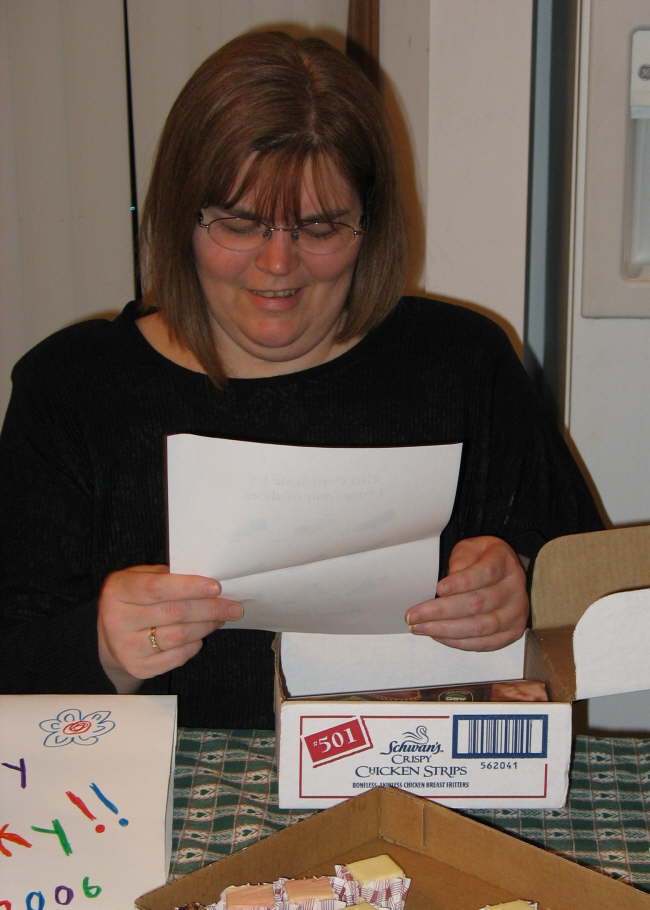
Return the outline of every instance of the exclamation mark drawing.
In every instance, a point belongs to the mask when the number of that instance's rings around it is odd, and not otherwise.
[[[71,791],[66,791],[66,795],[75,806],[80,809],[83,814],[92,821],[96,820],[96,816],[91,812],[82,799]],[[101,833],[105,831],[105,826],[100,823],[95,826],[95,830],[97,833]]]
[[[109,810],[117,815],[119,812],[118,808],[106,797],[95,783],[91,783],[90,788],[98,798]],[[122,817],[118,819],[118,824],[121,826],[128,826],[129,822],[127,818]]]

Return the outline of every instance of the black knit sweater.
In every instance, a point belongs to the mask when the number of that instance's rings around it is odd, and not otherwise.
[[[0,443],[0,626],[3,656],[0,666],[0,692],[112,693],[113,689],[97,660],[96,597],[107,573],[130,565],[166,563],[164,439],[167,434],[190,433],[265,442],[327,446],[390,446],[464,442],[459,488],[451,520],[442,540],[441,575],[453,543],[464,537],[489,534],[504,538],[520,553],[533,556],[545,539],[601,526],[583,481],[559,437],[540,412],[522,368],[503,333],[492,322],[468,310],[436,301],[405,298],[393,314],[356,346],[331,362],[297,373],[271,378],[230,381],[222,392],[214,388],[206,377],[173,364],[148,345],[136,326],[137,307],[130,303],[115,321],[94,320],[66,328],[40,344],[19,361],[13,373],[14,388]],[[142,693],[178,693],[180,725],[224,728],[273,727],[271,634],[228,629],[215,632],[205,640],[203,650],[183,667],[144,683]]]

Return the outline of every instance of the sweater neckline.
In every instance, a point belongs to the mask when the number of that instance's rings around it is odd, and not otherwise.
[[[363,357],[372,344],[378,326],[366,334],[356,345],[334,358],[323,363],[304,369],[276,376],[247,378],[228,378],[227,387],[249,389],[270,385],[294,384],[302,380],[317,379],[350,367]],[[142,316],[155,312],[155,307],[140,311],[139,301],[131,300],[118,316],[116,321],[125,325],[133,341],[141,352],[151,363],[155,363],[166,371],[193,381],[209,382],[205,374],[176,363],[161,353],[150,343],[137,326],[137,320]]]

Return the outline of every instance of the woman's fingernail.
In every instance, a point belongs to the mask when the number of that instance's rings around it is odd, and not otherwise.
[[[422,621],[418,618],[416,613],[414,610],[410,610],[406,615],[406,622],[408,626],[408,631],[413,633],[417,632],[419,628]]]
[[[235,603],[230,603],[227,608],[227,618],[231,620],[237,620],[243,618],[243,608],[241,604]]]

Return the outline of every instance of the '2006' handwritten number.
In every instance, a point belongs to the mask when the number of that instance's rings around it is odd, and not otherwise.
[[[25,910],[44,910],[48,905],[45,897],[41,891],[32,891],[26,895],[25,902]],[[73,889],[65,885],[58,885],[54,891],[54,904],[58,906],[67,906],[71,904],[74,898],[74,893]],[[83,895],[87,898],[94,898],[100,895],[102,891],[101,885],[91,885],[88,877],[84,877],[82,883]],[[0,910],[12,910],[12,902],[5,900],[0,900]]]

